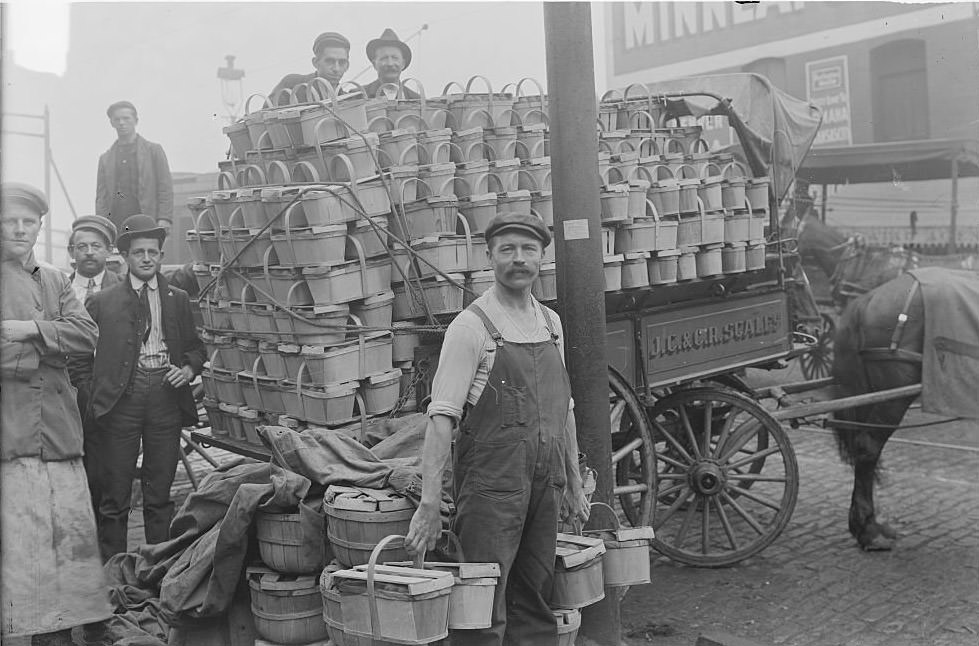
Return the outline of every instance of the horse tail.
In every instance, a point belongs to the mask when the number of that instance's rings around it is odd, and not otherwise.
[[[834,341],[834,358],[832,374],[841,396],[851,396],[870,392],[870,386],[861,353],[861,343],[860,332],[870,295],[865,295],[852,302],[844,311],[837,326]],[[834,425],[833,430],[840,456],[845,463],[853,465],[857,462],[862,452],[863,442],[859,441],[863,434]],[[848,421],[853,422],[859,420],[860,416],[856,407],[837,411],[831,415],[831,420]]]

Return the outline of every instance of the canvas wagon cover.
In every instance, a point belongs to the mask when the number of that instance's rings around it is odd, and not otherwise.
[[[740,144],[723,149],[748,165],[754,176],[769,176],[774,194],[779,201],[786,195],[812,144],[822,119],[820,110],[814,105],[790,95],[775,87],[763,76],[751,72],[690,77],[676,80],[645,84],[650,96],[666,96],[668,111],[671,115],[690,115],[696,117],[715,115],[727,116],[730,124],[737,132]],[[691,94],[706,93],[713,96],[687,96],[670,98],[670,95]],[[632,87],[629,91],[629,97],[643,96]]]

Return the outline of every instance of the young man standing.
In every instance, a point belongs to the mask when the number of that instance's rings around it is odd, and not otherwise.
[[[319,35],[314,42],[312,63],[315,69],[311,74],[289,74],[282,78],[269,95],[273,99],[281,89],[291,89],[303,83],[309,83],[315,78],[325,79],[335,90],[349,67],[349,55],[350,43],[346,37],[336,32],[326,32]]]
[[[82,460],[83,436],[81,420],[65,366],[69,355],[92,353],[98,329],[75,296],[67,277],[55,268],[37,263],[33,250],[47,206],[44,194],[30,186],[4,183],[0,205],[0,377],[3,395],[0,399],[0,562],[0,602],[2,606],[1,642],[10,637],[32,635],[33,646],[71,646],[71,627],[102,621],[112,616],[99,555],[95,524]]]
[[[100,337],[92,368],[90,409],[103,434],[102,498],[99,513],[100,541],[104,560],[126,550],[132,484],[141,443],[143,448],[142,483],[146,542],[150,545],[168,540],[173,508],[170,491],[179,457],[181,428],[197,423],[196,404],[189,384],[202,369],[205,358],[203,346],[197,335],[187,293],[170,285],[159,271],[163,258],[164,230],[148,215],[138,214],[125,219],[117,244],[130,270],[122,282],[91,297],[86,306],[99,327]]]
[[[405,545],[414,555],[433,548],[441,527],[439,508],[443,470],[449,461],[451,441],[455,439],[453,470],[456,513],[453,527],[468,560],[499,563],[500,569],[490,629],[452,631],[452,646],[489,645],[554,646],[557,642],[556,624],[548,604],[553,576],[558,517],[588,519],[588,509],[577,464],[577,444],[570,385],[563,360],[562,329],[558,315],[532,298],[531,288],[538,275],[544,248],[550,243],[550,233],[542,221],[533,215],[506,214],[495,216],[486,229],[489,258],[495,274],[495,284],[466,309],[447,328],[434,381],[423,455],[423,485],[421,502],[412,519]]]
[[[108,217],[119,229],[126,218],[135,214],[148,214],[169,234],[173,218],[173,185],[166,154],[160,145],[149,141],[137,134],[138,115],[135,107],[130,101],[120,101],[110,105],[106,112],[112,126],[117,131],[117,141],[99,157],[96,194],[96,213]]]

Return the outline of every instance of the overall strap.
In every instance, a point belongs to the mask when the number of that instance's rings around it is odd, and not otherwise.
[[[471,304],[468,309],[478,316],[482,321],[487,331],[490,335],[498,347],[503,345],[503,339],[502,335],[481,308],[475,304]]]
[[[556,346],[559,338],[554,328],[549,314],[540,303],[535,300],[534,302],[535,306],[539,308],[542,316],[545,322],[545,324],[551,336],[552,341]]]

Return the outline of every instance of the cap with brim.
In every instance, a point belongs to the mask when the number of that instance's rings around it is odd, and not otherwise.
[[[137,238],[155,238],[159,240],[161,247],[166,237],[166,232],[164,228],[157,226],[156,221],[151,216],[143,214],[136,214],[127,218],[123,223],[116,244],[117,248],[121,251],[128,251],[132,239]]]
[[[117,228],[109,219],[98,215],[82,215],[72,222],[72,230],[74,231],[86,229],[95,231],[103,235],[109,242],[110,246],[114,244],[117,236]]]
[[[8,204],[21,204],[29,207],[35,210],[39,216],[43,216],[47,214],[49,210],[48,202],[43,192],[29,185],[20,183],[7,182],[0,185],[0,196],[4,207]]]
[[[400,40],[394,31],[390,28],[386,28],[380,37],[369,41],[366,47],[366,52],[368,60],[373,62],[376,49],[383,46],[393,46],[401,49],[404,60],[404,65],[403,69],[407,69],[412,59],[412,53],[410,48],[407,44]]]
[[[551,242],[551,234],[543,220],[535,215],[518,213],[503,213],[495,216],[488,225],[485,231],[485,237],[487,241],[496,235],[508,232],[517,232],[527,234],[540,240],[545,247]]]
[[[313,46],[313,51],[317,56],[324,47],[340,47],[349,51],[350,47],[350,43],[347,38],[337,32],[326,32],[319,35],[315,40]]]

